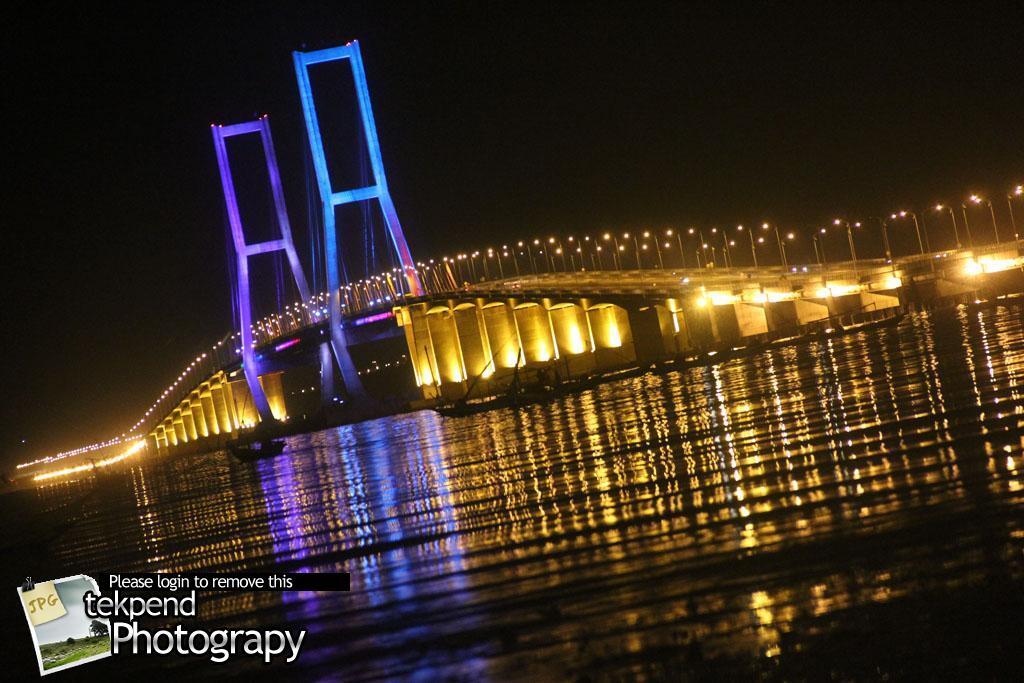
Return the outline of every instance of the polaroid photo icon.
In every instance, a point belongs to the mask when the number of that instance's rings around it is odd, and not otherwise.
[[[29,582],[17,589],[34,643],[40,674],[44,675],[110,656],[111,647],[109,621],[103,619],[90,619],[85,612],[84,596],[86,592],[100,593],[97,584],[91,577],[79,575],[33,584]]]

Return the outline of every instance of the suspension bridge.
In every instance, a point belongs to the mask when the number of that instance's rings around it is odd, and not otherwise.
[[[17,475],[43,481],[108,466],[144,452],[179,452],[214,448],[259,424],[313,425],[317,420],[352,419],[458,398],[499,393],[524,369],[550,368],[564,375],[580,375],[648,364],[694,352],[713,352],[747,342],[876,318],[912,306],[1024,292],[1024,245],[1012,224],[1012,239],[1001,239],[993,210],[994,240],[970,239],[939,251],[927,247],[915,216],[919,249],[897,256],[890,247],[886,221],[881,221],[884,255],[858,259],[852,224],[837,220],[830,240],[826,228],[814,236],[815,263],[794,266],[779,227],[763,224],[760,231],[740,228],[732,238],[721,232],[671,231],[524,240],[497,248],[418,262],[412,257],[388,186],[359,45],[354,42],[325,50],[293,53],[319,221],[310,223],[314,280],[311,288],[294,241],[268,116],[250,122],[211,126],[232,249],[232,295],[238,328],[197,354],[123,433],[110,439],[17,465]],[[354,84],[363,151],[368,163],[361,186],[337,188],[310,76],[311,67],[333,63],[348,65]],[[273,238],[251,241],[240,204],[229,146],[234,139],[258,138],[270,191]],[[347,268],[343,236],[353,227],[337,223],[341,206],[377,205],[385,246],[371,245],[386,266],[366,258],[359,278]],[[258,315],[259,291],[268,285],[254,277],[254,260],[273,258],[276,311]],[[849,255],[829,262],[825,251],[843,245],[845,227]],[[751,257],[745,262],[736,237],[749,237]],[[365,221],[358,228],[365,244],[374,241]],[[778,248],[777,264],[771,259],[772,236]],[[286,290],[297,293],[294,302],[283,302]]]

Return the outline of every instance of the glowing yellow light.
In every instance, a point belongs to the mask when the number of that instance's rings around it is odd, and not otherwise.
[[[980,257],[977,261],[973,260],[968,261],[964,267],[964,272],[968,275],[976,275],[982,273],[990,273],[999,272],[1019,267],[1024,266],[1024,257],[1020,257],[1011,259],[995,259],[991,257]]]
[[[731,293],[714,291],[715,292],[708,292],[706,296],[714,306],[731,304],[739,300],[739,297]]]
[[[798,298],[798,293],[791,291],[777,291],[769,290],[767,293],[767,300],[770,302],[775,302],[795,299]]]
[[[121,461],[137,453],[144,448],[146,444],[144,440],[139,440],[134,443],[126,450],[121,454],[97,461],[63,469],[54,471],[41,473],[33,477],[33,481],[42,481],[95,469],[102,467],[106,467]]]
[[[618,348],[622,346],[621,333],[615,320],[609,317],[609,320],[607,330],[607,338],[608,346],[612,348]]]
[[[582,354],[585,348],[580,329],[577,324],[574,323],[569,326],[569,336],[568,345],[571,354]]]
[[[884,287],[886,289],[896,289],[902,286],[902,283],[899,277],[891,276],[885,280]]]

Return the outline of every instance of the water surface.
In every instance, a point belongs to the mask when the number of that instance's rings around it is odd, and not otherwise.
[[[77,571],[351,571],[351,593],[219,594],[204,599],[200,612],[207,627],[309,629],[298,668],[308,677],[347,680],[613,679],[703,677],[763,678],[1010,677],[1022,666],[1024,559],[1024,330],[1019,307],[909,315],[897,327],[781,349],[714,367],[618,382],[541,407],[449,420],[426,411],[290,438],[285,457],[239,465],[222,452],[140,463],[109,481],[59,485],[34,492],[20,503],[36,512],[51,508],[73,522],[46,550],[49,564]],[[197,677],[225,672],[197,659],[119,661],[141,670],[163,668]],[[250,675],[280,675],[284,671],[249,661]],[[95,486],[103,489],[78,506],[68,505]]]

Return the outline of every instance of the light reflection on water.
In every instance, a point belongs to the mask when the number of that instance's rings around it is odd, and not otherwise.
[[[221,453],[137,465],[86,506],[53,552],[72,571],[160,571],[269,569],[352,572],[351,594],[219,595],[205,601],[201,616],[216,625],[305,628],[311,631],[300,663],[316,676],[345,678],[460,676],[465,678],[666,677],[707,672],[814,677],[827,670],[862,678],[916,664],[893,653],[918,651],[918,671],[944,671],[944,648],[887,640],[905,626],[941,639],[954,626],[945,621],[970,611],[977,598],[1013,606],[996,592],[1022,586],[1022,510],[1024,332],[1019,308],[909,315],[898,327],[768,352],[745,361],[616,383],[549,405],[452,420],[421,412],[289,439],[287,455],[255,464],[237,464]],[[83,484],[48,488],[36,496],[40,506],[81,494]],[[1016,637],[997,633],[986,642],[998,652]],[[205,672],[193,662],[166,663]]]

